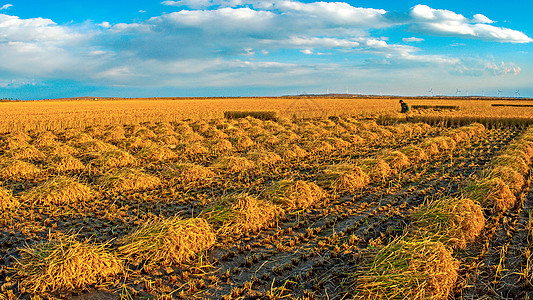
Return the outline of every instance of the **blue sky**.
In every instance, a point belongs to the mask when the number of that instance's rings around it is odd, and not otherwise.
[[[108,1],[94,0],[89,3],[78,1],[60,1],[8,0],[0,3],[0,98],[36,99],[87,96],[149,97],[154,96],[270,96],[301,93],[345,93],[412,95],[493,95],[512,96],[533,97],[533,23],[528,15],[533,9],[533,1],[393,1],[377,0],[330,2],[275,0],[246,0]]]

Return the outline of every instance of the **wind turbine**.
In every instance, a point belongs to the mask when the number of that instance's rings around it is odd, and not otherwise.
[[[432,98],[433,96],[433,90],[432,87],[429,91],[428,89],[428,93],[430,93]]]
[[[517,99],[520,95],[519,88],[516,92],[515,90],[515,96]]]
[[[456,89],[456,97],[462,92],[458,89]]]
[[[503,91],[499,89],[498,90],[498,97],[501,97]]]

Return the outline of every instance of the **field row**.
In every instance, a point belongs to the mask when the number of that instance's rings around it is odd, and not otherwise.
[[[215,201],[214,204],[206,205],[208,209],[203,212],[206,214],[202,215],[210,222],[211,226],[215,226],[218,235],[223,236],[222,240],[219,238],[219,243],[217,243],[217,248],[223,248],[225,243],[231,244],[233,241],[240,240],[239,235],[241,233],[246,236],[245,232],[250,230],[255,231],[266,225],[263,225],[254,227],[251,221],[265,221],[256,219],[265,219],[265,213],[269,214],[265,209],[265,207],[271,207],[273,212],[269,215],[274,217],[273,221],[277,218],[283,222],[293,222],[290,220],[294,220],[294,213],[292,208],[285,203],[279,203],[285,206],[287,210],[285,216],[283,216],[283,211],[271,204],[265,203],[264,202],[264,206],[259,205],[260,201],[259,201],[253,197],[243,196],[245,197],[237,197],[232,200],[240,199],[237,207],[241,207],[244,211],[249,210],[249,217],[245,213],[244,217],[245,217],[244,221],[247,225],[251,225],[247,228],[243,228],[242,225],[235,225],[239,223],[238,222],[237,217],[239,217],[239,212],[235,213],[236,209],[233,210],[233,211],[225,209],[217,211],[217,205],[221,204],[221,201]],[[148,199],[151,193],[147,193],[144,197],[146,196],[146,199],[140,199],[135,196],[130,199],[124,199],[124,201],[127,201],[133,205],[133,202],[137,201],[140,204],[135,208],[124,208],[126,206],[118,207],[114,212],[111,205],[107,211],[101,211],[97,213],[93,213],[92,217],[96,217],[96,220],[88,219],[86,225],[92,224],[93,234],[95,230],[95,228],[98,229],[98,234],[101,235],[112,238],[113,237],[119,237],[127,239],[124,235],[128,236],[128,227],[123,225],[128,224],[131,226],[132,220],[135,226],[135,222],[140,221],[139,225],[143,223],[144,226],[141,226],[141,228],[154,228],[153,225],[158,223],[152,220],[145,224],[145,221],[150,219],[149,215],[144,212],[138,211],[143,209],[139,208],[147,203],[148,203],[148,206],[153,206],[153,202],[157,202],[157,205],[161,207],[172,208],[172,205],[169,205],[163,201],[158,201],[155,199]],[[163,257],[161,261],[156,261],[158,265],[165,264],[170,262],[170,266],[183,262],[184,258],[190,257],[192,253],[185,251],[184,253],[182,249],[191,249],[192,252],[201,252],[202,245],[209,249],[215,240],[210,235],[205,233],[205,226],[205,222],[199,221],[195,218],[189,219],[185,219],[190,223],[185,223],[181,219],[170,218],[169,220],[175,223],[169,223],[175,226],[170,228],[177,228],[181,227],[186,229],[177,237],[189,236],[187,237],[194,236],[194,232],[190,226],[196,228],[202,237],[202,242],[197,242],[195,247],[183,247],[180,249],[176,249],[175,254],[176,252],[177,256],[171,257]],[[153,253],[138,253],[134,252],[138,250],[141,245],[137,245],[124,248],[124,245],[118,246],[121,250],[125,257],[130,257],[131,255],[132,259],[127,267],[130,271],[133,270],[139,270],[139,276],[145,278],[146,274],[150,274],[155,271],[150,269],[154,267],[147,260],[142,257],[149,257],[152,259],[158,256]],[[337,186],[331,182],[327,184],[323,185],[327,190],[331,194],[338,195],[332,198],[330,196],[330,201],[344,201],[342,195],[353,191],[351,190],[343,191]],[[454,142],[456,138],[457,139],[462,138],[464,142],[468,142],[470,139],[470,137],[475,139],[480,137],[475,137],[478,135],[482,135],[482,131],[477,130],[481,127],[474,127],[473,125],[471,133],[466,135],[459,134],[462,132],[469,132],[467,131],[460,131],[450,132],[449,135],[455,137]],[[57,231],[64,231],[69,227],[68,222],[66,217],[64,221],[61,216],[59,220],[49,219],[47,224],[44,225],[51,226],[52,229],[60,229]],[[399,174],[398,172],[405,169],[410,165],[413,165],[410,167],[415,167],[418,165],[422,165],[422,159],[419,164],[418,162],[412,163],[410,162],[406,165],[400,164],[394,168],[399,179],[400,178],[405,175],[400,176],[401,172]],[[454,148],[456,147],[450,146],[448,142],[446,145],[442,144],[441,143],[440,150],[437,145],[437,151],[432,155],[437,155],[439,151],[445,151],[443,147],[447,147],[447,151],[451,153],[455,151],[460,151],[461,147]],[[344,174],[341,173],[340,175],[345,175],[358,169],[356,167],[360,169],[355,172],[361,175],[363,170],[357,166],[357,163],[354,163],[354,165],[347,169],[345,167],[343,170]],[[64,239],[59,236],[57,237],[50,237],[52,242],[55,241],[64,241],[68,245],[75,244],[75,241],[64,238]],[[136,240],[138,241],[143,239],[140,236],[142,236],[142,230],[137,230],[137,236],[135,236],[135,233],[129,235],[132,241]],[[84,216],[88,215],[87,211],[70,214],[71,217],[77,215]],[[379,189],[392,191],[391,187],[386,187],[386,184],[384,184],[380,188],[379,185],[375,188]],[[167,234],[166,238],[168,239],[168,232],[165,231],[164,227],[159,227],[163,235]],[[119,197],[116,197],[117,206],[121,205],[121,201]],[[506,134],[499,134],[504,137],[498,137],[499,140],[505,139]],[[430,143],[426,145],[428,145],[429,149],[433,148],[434,143]],[[152,231],[150,235],[147,236],[151,239],[155,239]],[[70,226],[76,228],[75,222],[71,221]],[[412,147],[407,147],[402,148],[397,148],[403,150],[412,149]],[[318,172],[326,173],[326,175],[331,175],[331,172],[325,172],[323,170]],[[173,273],[181,269],[181,268],[174,268],[172,272]],[[231,251],[224,256],[231,257],[232,256]],[[32,279],[31,281],[34,285],[39,281]],[[53,290],[55,287],[46,287],[45,291],[48,289]],[[84,210],[83,205],[77,208],[82,211]],[[512,138],[513,134],[509,133],[512,135],[507,135],[507,138]],[[189,284],[196,281],[191,281],[187,280],[187,284]],[[421,141],[419,145],[423,145],[426,141]],[[330,226],[331,221],[328,221],[326,226]],[[34,237],[38,240],[40,234]],[[159,289],[159,292],[164,292],[164,289]],[[437,180],[435,179],[433,184],[437,184]],[[117,223],[122,223],[121,226],[117,226]],[[17,235],[15,232],[12,237],[16,237]],[[364,186],[360,186],[356,188],[358,189],[362,188]],[[175,280],[170,275],[171,281]],[[279,249],[283,250],[283,244]],[[251,260],[254,261],[254,257],[250,257]],[[256,257],[255,260],[259,261],[259,258]],[[135,279],[133,282],[133,286],[135,286]],[[258,208],[261,212],[256,212]],[[39,216],[39,212],[34,215]],[[154,215],[153,220],[157,219]],[[390,160],[391,163],[396,160]],[[214,214],[216,218],[212,219]],[[148,244],[145,240],[144,244]],[[31,216],[26,216],[29,217],[31,221]],[[254,219],[249,219],[254,216]],[[221,211],[223,214],[219,215]],[[53,227],[55,223],[56,228]],[[176,211],[177,214],[180,211]],[[302,217],[304,214],[302,211]],[[343,215],[342,213],[337,215]],[[46,223],[46,219],[43,221]],[[105,222],[106,219],[109,222]],[[299,226],[305,226],[304,224]],[[312,235],[312,232],[308,233]],[[297,244],[297,241],[293,242]],[[26,286],[23,283],[22,286]],[[234,286],[238,288],[238,285]],[[214,252],[217,253],[216,249]],[[135,275],[136,271],[133,272]],[[332,207],[339,206],[336,205]],[[326,214],[330,213],[328,211]],[[309,219],[313,220],[311,217]],[[27,288],[31,286],[30,284]],[[185,292],[183,289],[181,291]],[[409,207],[410,205],[405,206]],[[29,226],[25,226],[26,228]],[[233,235],[237,234],[237,236]],[[360,159],[364,160],[363,158]],[[296,214],[299,215],[300,213]],[[162,277],[158,278],[161,279]]]

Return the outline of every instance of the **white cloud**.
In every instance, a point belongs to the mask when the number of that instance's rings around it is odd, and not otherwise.
[[[334,38],[307,37],[290,37],[289,39],[281,41],[281,45],[291,46],[305,48],[303,47],[318,48],[355,48],[360,46],[359,42],[346,39]]]
[[[450,36],[459,36],[469,38],[481,39],[491,41],[514,43],[528,43],[533,41],[533,40],[523,33],[515,30],[484,24],[493,22],[482,14],[475,14],[473,22],[461,15],[448,10],[434,9],[428,6],[419,4],[412,8],[410,14],[412,18],[413,25],[416,30],[432,34]]]
[[[473,20],[476,23],[493,23],[495,22],[491,20],[487,17],[481,14],[475,14]]]
[[[106,22],[84,26],[70,24],[60,25],[49,19],[42,18],[22,19],[18,17],[0,14],[0,73],[17,75],[26,78],[58,78],[76,80],[89,84],[136,86],[179,86],[184,87],[266,84],[284,85],[294,81],[317,82],[327,74],[328,78],[336,78],[345,72],[352,74],[355,65],[361,75],[364,68],[438,68],[454,74],[467,75],[501,76],[520,73],[521,67],[508,62],[496,63],[491,59],[471,63],[454,57],[432,52],[410,45],[393,43],[396,37],[389,39],[385,28],[399,26],[400,22],[392,20],[384,9],[360,8],[341,2],[304,2],[280,0],[265,1],[257,0],[182,0],[161,2],[176,11],[147,18],[143,21],[114,24]],[[478,13],[471,19],[447,10],[438,10],[418,4],[402,22],[425,34],[457,36],[503,42],[524,42],[532,40],[521,32],[489,25],[494,21]],[[423,38],[410,37],[402,39],[403,43],[422,42]],[[379,36],[373,36],[373,29],[378,29]]]
[[[6,10],[13,6],[12,4],[6,4],[1,7],[0,6],[0,10]]]
[[[187,7],[193,9],[203,9],[216,6],[221,7],[235,7],[240,6],[246,3],[242,0],[182,0],[180,1],[163,1],[162,4],[168,6]]]
[[[512,75],[516,75],[520,74],[522,70],[520,67],[513,63],[508,63],[502,62],[498,63],[490,62],[486,62],[485,65],[485,69],[489,71],[493,74],[499,76]]]
[[[402,41],[405,42],[421,42],[425,40],[421,38],[411,37],[409,38],[402,38]]]
[[[104,22],[103,22],[99,24],[98,25],[103,28],[110,28],[111,26],[112,25],[108,22],[106,21]]]

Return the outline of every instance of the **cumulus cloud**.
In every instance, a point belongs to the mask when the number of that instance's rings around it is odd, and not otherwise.
[[[60,25],[49,19],[41,18],[24,19],[0,13],[0,71],[22,76],[30,74],[47,78],[53,76],[96,83],[131,86],[190,86],[259,83],[261,76],[270,76],[281,85],[290,81],[291,76],[309,76],[325,70],[333,74],[335,69],[355,65],[360,61],[373,62],[382,66],[423,67],[429,66],[451,70],[458,74],[479,73],[500,76],[520,73],[520,67],[510,63],[467,63],[459,59],[436,53],[426,53],[423,49],[410,45],[393,43],[386,35],[388,29],[407,24],[418,32],[441,36],[454,36],[515,43],[532,41],[520,31],[492,26],[494,22],[484,15],[477,14],[470,19],[451,11],[434,9],[424,5],[416,5],[402,18],[394,18],[384,9],[356,7],[344,2],[305,2],[284,0],[181,0],[161,2],[175,11],[149,17],[142,21],[113,24],[106,22],[88,25],[89,29],[70,24]],[[403,43],[423,42],[421,37],[402,38]],[[372,36],[376,28],[380,35]],[[297,56],[298,64],[292,61]]]
[[[510,29],[486,24],[487,23],[492,23],[492,21],[483,15],[479,14],[475,15],[473,20],[468,19],[462,15],[448,10],[438,9],[434,9],[428,6],[419,4],[412,8],[410,14],[413,24],[413,28],[418,31],[436,35],[451,36],[458,36],[468,38],[481,39],[491,41],[514,43],[528,43],[533,41],[533,40],[522,32]]]
[[[79,46],[84,43],[87,36],[73,29],[66,26],[61,26],[49,19],[39,18],[22,19],[15,16],[0,14],[0,26],[1,30],[0,39],[0,70],[4,72],[10,72],[14,74],[28,75],[29,74],[40,76],[56,76],[60,73],[64,72],[68,72],[73,69],[71,64],[83,61],[83,57],[79,57]]]

